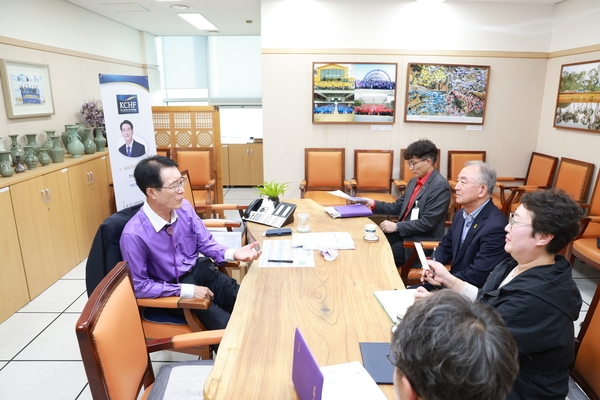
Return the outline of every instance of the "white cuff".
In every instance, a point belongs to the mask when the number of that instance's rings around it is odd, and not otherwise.
[[[193,298],[194,296],[194,286],[196,285],[185,283],[181,283],[180,286],[181,286],[180,291],[180,297],[185,298]]]
[[[465,282],[465,284],[460,294],[465,296],[474,302],[476,300],[478,292],[478,288],[475,286],[467,282]]]
[[[223,261],[227,262],[231,262],[234,261],[234,254],[237,249],[227,249],[225,252],[224,256],[225,260]]]

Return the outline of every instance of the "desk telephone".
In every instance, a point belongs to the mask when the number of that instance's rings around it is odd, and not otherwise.
[[[243,218],[244,220],[279,228],[294,221],[294,212],[296,208],[295,204],[280,202],[274,202],[268,199],[259,198],[252,201],[244,213]]]

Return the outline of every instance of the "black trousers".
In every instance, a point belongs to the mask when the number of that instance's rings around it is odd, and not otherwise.
[[[214,297],[210,305],[207,310],[194,310],[197,316],[207,329],[211,330],[220,329],[224,329],[227,325],[236,300],[239,289],[239,284],[233,279],[217,270],[212,260],[206,257],[199,257],[195,266],[186,274],[179,278],[179,282],[208,287],[213,292]]]
[[[388,241],[392,250],[394,260],[396,267],[401,267],[406,261],[406,253],[403,242],[403,238],[400,236],[398,232],[394,232],[390,233],[385,233],[386,238]]]

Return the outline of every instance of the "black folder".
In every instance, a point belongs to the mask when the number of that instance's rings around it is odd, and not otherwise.
[[[375,381],[378,384],[393,384],[393,380],[394,366],[388,361],[386,357],[390,350],[390,343],[384,342],[361,342],[359,343],[363,360],[363,365],[367,371]]]

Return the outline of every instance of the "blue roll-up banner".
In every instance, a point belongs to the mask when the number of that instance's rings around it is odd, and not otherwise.
[[[99,74],[101,97],[103,106],[108,147],[109,151],[117,211],[144,201],[145,197],[136,185],[133,173],[135,167],[142,158],[156,155],[156,148],[152,116],[151,101],[147,76],[109,75]]]

